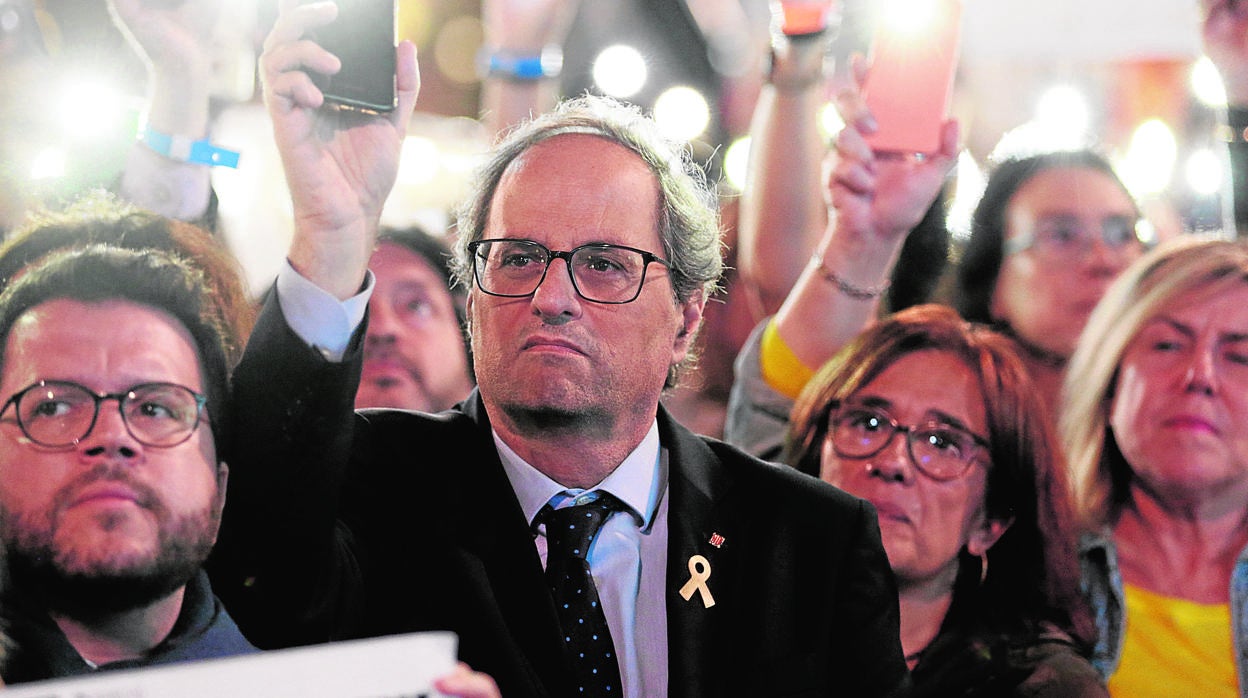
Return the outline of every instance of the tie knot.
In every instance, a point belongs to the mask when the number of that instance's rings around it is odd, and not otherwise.
[[[547,504],[539,513],[534,521],[545,524],[550,555],[575,557],[584,560],[587,554],[590,543],[612,511],[622,510],[622,503],[611,494],[604,492],[597,492],[579,496],[572,506],[556,509]]]

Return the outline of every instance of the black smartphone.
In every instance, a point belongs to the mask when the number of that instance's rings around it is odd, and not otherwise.
[[[373,112],[390,112],[396,107],[395,66],[395,34],[396,0],[335,0],[339,14],[332,23],[311,31],[309,38],[341,59],[341,70],[333,76],[310,72],[313,80],[328,101],[344,107]]]

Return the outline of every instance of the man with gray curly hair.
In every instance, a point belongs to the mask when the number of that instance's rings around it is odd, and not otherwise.
[[[248,635],[264,647],[440,627],[459,634],[461,659],[494,677],[506,696],[802,694],[885,695],[904,685],[895,590],[871,506],[817,480],[693,434],[670,418],[658,401],[690,356],[707,297],[721,273],[720,244],[713,196],[684,148],[667,141],[637,109],[595,96],[573,100],[509,133],[486,164],[459,221],[456,270],[469,289],[466,308],[478,388],[465,402],[437,415],[351,408],[378,215],[397,171],[397,157],[419,84],[411,44],[397,48],[398,107],[386,116],[329,110],[305,71],[332,71],[333,57],[304,38],[307,30],[332,20],[322,6],[288,2],[275,25],[262,61],[266,98],[292,193],[297,227],[288,260],[235,377],[240,441],[213,581]]]

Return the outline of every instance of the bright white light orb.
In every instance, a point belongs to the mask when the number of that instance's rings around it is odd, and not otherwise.
[[[653,115],[659,129],[668,137],[678,141],[690,141],[703,134],[710,123],[710,114],[709,105],[705,97],[693,88],[685,86],[675,86],[661,93],[654,103]]]
[[[57,121],[66,137],[82,142],[94,141],[112,132],[124,116],[123,97],[116,87],[102,80],[83,79],[77,83],[62,85],[57,110]]]
[[[1227,105],[1227,97],[1222,79],[1215,66],[1209,58],[1202,56],[1193,64],[1189,78],[1192,92],[1200,102],[1210,107],[1220,107]]]
[[[1205,148],[1194,151],[1188,158],[1185,165],[1185,177],[1188,187],[1199,196],[1209,197],[1217,194],[1223,185],[1224,176],[1222,159],[1210,149]]]
[[[1163,192],[1169,185],[1177,158],[1177,141],[1173,132],[1162,120],[1153,117],[1139,125],[1133,135],[1125,157],[1119,169],[1122,177],[1129,190],[1138,198]]]
[[[743,192],[747,175],[752,139],[748,136],[743,136],[732,142],[725,151],[723,162],[724,176],[729,185],[737,192]]]
[[[607,47],[597,55],[592,65],[592,76],[595,84],[606,95],[622,99],[634,96],[644,87],[648,78],[648,72],[644,57],[635,47],[618,44]]]
[[[941,3],[937,0],[888,0],[881,8],[882,14],[879,20],[887,26],[886,30],[892,34],[906,36],[917,36],[930,28],[937,18]]]
[[[1055,85],[1046,90],[1038,100],[1035,120],[1043,130],[1051,133],[1057,140],[1071,140],[1082,139],[1089,129],[1091,110],[1087,99],[1081,91],[1070,85]]]
[[[407,185],[424,184],[432,182],[441,169],[440,158],[440,151],[436,143],[428,138],[417,136],[409,136],[403,140],[400,161],[400,165],[397,175],[397,182]]]
[[[65,150],[59,147],[50,147],[42,150],[36,155],[31,165],[30,176],[32,180],[47,180],[65,176],[67,157]]]

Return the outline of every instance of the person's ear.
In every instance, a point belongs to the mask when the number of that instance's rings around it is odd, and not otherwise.
[[[467,341],[471,344],[473,329],[473,320],[475,305],[475,293],[471,290],[467,293],[463,303],[463,326],[462,331]]]
[[[216,481],[217,487],[216,498],[213,504],[215,518],[219,525],[221,519],[226,500],[229,468],[225,461],[218,462],[216,473]],[[214,535],[214,544],[215,542],[215,533]]]
[[[966,545],[968,553],[977,557],[984,555],[994,545],[1013,523],[1013,518],[1009,519],[987,519],[971,533]]]
[[[675,363],[682,361],[690,349],[702,321],[706,298],[704,291],[698,290],[687,300],[679,304],[681,308],[681,327],[677,330],[675,350],[678,355],[675,359]]]

